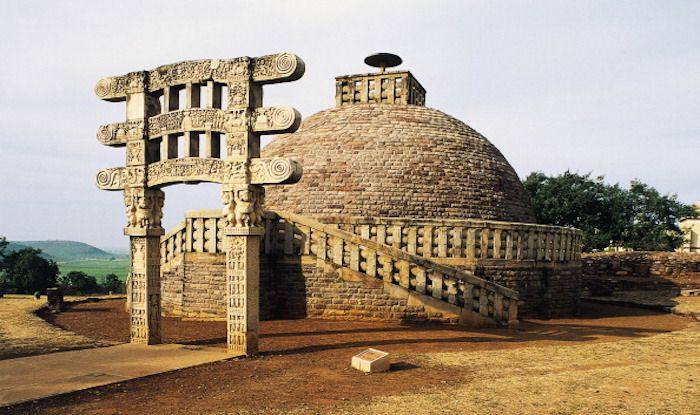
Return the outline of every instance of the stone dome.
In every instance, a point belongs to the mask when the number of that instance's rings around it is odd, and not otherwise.
[[[295,185],[268,186],[266,192],[266,208],[273,210],[282,210],[315,217],[344,215],[355,216],[500,220],[534,223],[535,219],[529,199],[515,171],[497,148],[483,136],[459,120],[437,110],[415,105],[360,103],[325,110],[306,118],[297,132],[278,136],[262,150],[263,157],[290,157],[299,161],[304,169],[302,179]]]

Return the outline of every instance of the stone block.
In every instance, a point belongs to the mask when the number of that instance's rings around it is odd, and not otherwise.
[[[62,290],[59,287],[47,288],[47,304],[50,311],[58,313],[62,311],[64,299]]]
[[[390,369],[390,357],[389,353],[371,348],[369,348],[364,351],[352,357],[351,363],[351,367],[366,373],[371,373],[387,371]]]

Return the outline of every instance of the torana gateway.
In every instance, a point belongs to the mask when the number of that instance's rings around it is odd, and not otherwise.
[[[437,110],[425,107],[426,91],[410,72],[384,70],[401,62],[395,55],[379,54],[365,60],[380,69],[379,73],[336,77],[336,107],[308,117],[297,131],[299,116],[292,108],[262,108],[261,84],[297,79],[303,72],[303,62],[290,54],[237,60],[183,62],[146,72],[143,113],[129,115],[127,123],[103,127],[97,135],[107,145],[127,145],[127,169],[101,171],[98,180],[99,187],[125,191],[132,243],[131,298],[132,327],[138,328],[144,304],[158,314],[229,321],[229,345],[232,352],[254,354],[257,346],[257,317],[265,319],[308,317],[351,319],[432,320],[472,325],[516,324],[519,316],[554,316],[574,312],[579,300],[581,235],[575,229],[536,225],[530,202],[513,168],[493,144],[464,123]],[[222,182],[224,210],[189,211],[181,225],[160,237],[148,220],[144,231],[132,225],[131,211],[159,211],[163,196],[159,189],[171,183],[209,181]],[[159,272],[147,286],[160,297],[152,297],[153,306],[144,299],[140,255],[133,243],[143,238],[153,246],[147,263]],[[144,143],[146,158],[139,164],[130,163],[132,141]],[[259,133],[283,132],[266,147],[259,152]],[[135,191],[154,194],[151,204],[128,200]],[[241,78],[252,92],[242,103],[237,95]],[[126,96],[109,90],[100,97],[112,100]],[[128,78],[109,78],[118,81],[123,91],[131,87]],[[177,154],[178,140],[185,140],[186,155]],[[247,61],[244,77],[233,63]],[[228,104],[222,109],[222,89],[227,90]],[[198,64],[206,71],[187,69]],[[203,137],[206,151],[198,151]],[[184,89],[185,102],[177,101]],[[218,151],[222,142],[227,154]],[[159,258],[154,250],[159,240]]]

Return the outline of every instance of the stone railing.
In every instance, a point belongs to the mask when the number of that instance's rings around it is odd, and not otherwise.
[[[548,263],[563,263],[581,260],[581,232],[575,229],[551,226],[491,221],[465,220],[434,220],[383,218],[327,218],[321,219],[324,224],[421,257],[435,259],[442,263],[468,265],[477,262],[483,265],[498,265],[508,261]],[[167,262],[175,255],[184,252],[202,252],[217,253],[224,252],[221,237],[222,222],[220,210],[187,211],[185,221],[163,237],[161,243],[162,257]],[[279,251],[291,253],[290,236],[284,237],[284,223],[280,223],[276,213],[265,212],[265,236],[263,240],[263,249],[266,254]]]
[[[517,322],[518,308],[518,292],[476,277],[472,273],[439,264],[431,260],[341,229],[336,225],[322,223],[307,217],[281,212],[265,212],[265,234],[262,241],[262,251],[268,254],[291,255],[311,255],[336,265],[380,279],[386,282],[478,314],[499,323]],[[186,252],[223,253],[221,234],[223,223],[220,211],[189,211],[181,224],[162,238],[161,243],[162,262],[166,264],[179,254]]]
[[[186,211],[185,220],[161,238],[161,261],[167,265],[175,256],[187,252],[210,253],[224,253],[222,233],[224,227],[222,210],[195,210],[197,211]],[[277,226],[278,218],[273,214],[266,211],[264,219],[266,234],[270,235]],[[273,249],[271,242],[273,238],[269,236],[262,239],[265,246],[265,253],[271,253]]]
[[[325,218],[321,220],[328,224],[340,223],[339,228],[379,243],[388,245],[406,252],[427,258],[452,259],[459,263],[469,264],[476,262],[495,265],[508,261],[565,262],[580,261],[581,243],[581,231],[572,228],[493,221],[465,220],[432,220],[389,218],[345,218],[338,220],[334,218]]]
[[[352,75],[336,77],[336,106],[349,105],[361,103],[375,103],[404,104],[425,106],[426,91],[411,73],[407,71],[394,71],[381,73]]]
[[[276,212],[280,219],[276,237],[282,239],[283,253],[288,254],[313,255],[320,259],[382,280],[386,283],[397,285],[411,291],[432,297],[463,309],[470,310],[499,323],[513,322],[517,320],[517,307],[518,295],[515,291],[473,276],[471,273],[442,265],[421,257],[390,246],[378,243],[330,225],[321,223],[311,218],[284,212]]]

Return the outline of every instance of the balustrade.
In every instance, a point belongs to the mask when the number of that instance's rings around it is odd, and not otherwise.
[[[460,257],[466,263],[495,264],[511,262],[526,263],[563,263],[580,260],[581,232],[575,229],[547,226],[489,221],[459,220],[441,221],[388,219],[354,219],[344,224],[322,223],[310,218],[283,212],[265,212],[265,231],[260,248],[267,254],[312,255],[320,259],[381,280],[502,322],[517,320],[517,292],[476,277],[470,272],[439,264],[436,260]],[[188,213],[184,222],[162,238],[161,247],[165,264],[183,252],[223,253],[221,230],[224,226],[220,211],[194,211]]]
[[[461,258],[470,262],[477,261],[524,261],[561,262],[580,261],[581,234],[579,230],[561,227],[490,221],[462,220],[449,220],[439,221],[396,219],[346,219],[340,229],[401,250],[427,258]]]
[[[458,220],[452,221],[396,220],[388,219],[360,222],[355,218],[355,223],[345,223],[338,225],[326,224],[361,237],[408,253],[426,258],[449,259],[464,259],[466,264],[477,260],[483,263],[496,263],[506,261],[568,262],[580,260],[581,233],[577,229],[549,226],[487,221]],[[220,211],[192,211],[187,214],[186,220],[162,238],[162,256],[167,263],[176,255],[186,252],[201,252],[218,253],[223,252],[221,232],[223,224]],[[301,225],[298,229],[282,220],[275,213],[267,212],[265,216],[265,235],[263,239],[263,249],[265,253],[279,252],[289,255],[295,253],[310,254],[310,231],[309,226]],[[348,253],[353,259],[357,253]]]

